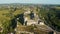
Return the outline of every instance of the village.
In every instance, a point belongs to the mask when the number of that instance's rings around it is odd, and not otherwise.
[[[1,16],[0,19],[1,19],[0,22],[0,34],[1,32],[7,34],[5,33],[12,34],[59,34],[60,32],[57,31],[53,29],[49,26],[47,26],[50,25],[49,23],[48,25],[45,23],[47,23],[44,17],[43,18],[41,14],[40,13],[42,8],[43,10],[41,11],[43,11],[45,10],[43,9],[47,10],[47,13],[49,9],[46,8],[47,7],[39,6],[33,6],[35,5],[31,6],[33,5],[29,6],[27,6],[21,5],[23,6],[18,5],[20,6],[15,7],[17,6],[9,6],[5,7],[1,10],[0,11],[1,14],[0,15]],[[5,11],[7,12],[2,12]],[[4,10],[4,8],[5,8],[5,9]],[[44,12],[44,13],[45,13],[46,12]],[[7,20],[7,21],[6,22],[6,20]],[[10,21],[11,21],[11,22],[10,23]],[[4,26],[4,24],[5,24],[5,25]],[[6,29],[5,30],[5,28],[6,28]],[[5,31],[6,30],[8,31]]]

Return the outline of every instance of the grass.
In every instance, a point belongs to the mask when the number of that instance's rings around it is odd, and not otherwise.
[[[21,26],[17,27],[17,31],[24,31],[31,32],[35,32],[37,34],[43,34],[41,33],[45,34],[49,34],[47,33],[49,32],[43,31],[42,30],[31,25],[29,26]],[[35,28],[37,29],[34,29]]]

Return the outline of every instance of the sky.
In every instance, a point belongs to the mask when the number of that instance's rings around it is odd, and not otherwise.
[[[4,4],[9,3],[7,4],[12,3],[27,3],[38,4],[60,4],[60,0],[0,0],[0,4]]]

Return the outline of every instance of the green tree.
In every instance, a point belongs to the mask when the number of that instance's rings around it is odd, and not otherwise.
[[[45,24],[49,25],[49,26],[58,31],[60,31],[60,18],[59,20],[60,15],[59,17],[60,11],[59,13],[60,10],[58,10],[54,8],[52,9],[51,7],[48,11],[47,8],[41,8],[39,14],[43,15],[41,16],[44,17]]]

